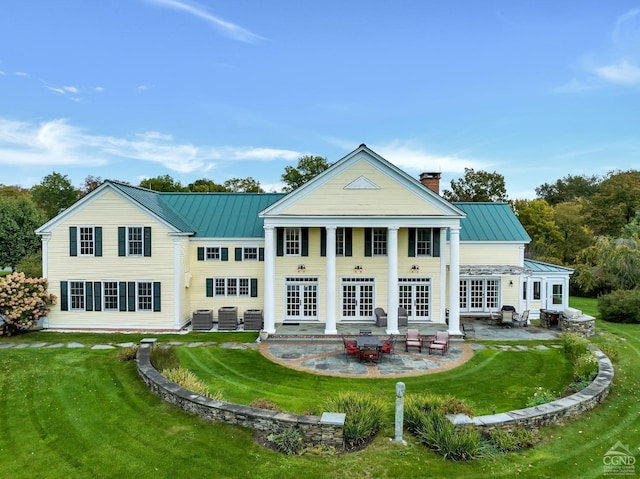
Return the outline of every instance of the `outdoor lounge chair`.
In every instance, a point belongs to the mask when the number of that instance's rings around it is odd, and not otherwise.
[[[438,343],[434,341],[429,344],[428,349],[429,350],[429,354],[433,354],[431,353],[436,350],[440,351],[442,356],[444,356],[447,350],[447,347],[442,343]]]
[[[449,333],[445,331],[438,331],[434,340],[433,340],[431,344],[442,344],[444,347],[443,355],[449,348],[450,337]]]
[[[529,310],[525,310],[522,314],[523,315],[515,315],[513,319],[515,325],[520,326],[527,326],[528,320]]]
[[[404,326],[408,326],[408,314],[405,308],[399,305],[398,310],[398,325],[399,327]]]
[[[408,329],[405,340],[405,351],[409,351],[409,347],[417,347],[421,353],[422,351],[422,347],[423,343],[418,329]]]
[[[465,322],[461,321],[460,324],[462,330],[463,336],[465,339],[467,337],[469,333],[473,333],[473,337],[475,338],[476,336],[475,327],[472,321],[465,324]]]
[[[376,319],[376,326],[381,327],[386,327],[387,325],[387,315],[384,309],[379,307],[376,307],[374,311]]]

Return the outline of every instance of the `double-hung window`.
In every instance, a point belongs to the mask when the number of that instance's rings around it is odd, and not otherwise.
[[[105,311],[119,311],[119,296],[118,281],[103,281],[102,285],[103,295],[103,303]]]
[[[78,228],[79,237],[80,255],[83,256],[94,256],[95,248],[95,242],[94,227],[82,226]]]
[[[432,238],[432,228],[416,228],[416,239],[415,243],[416,247],[416,256],[432,256],[432,247],[433,243]]]
[[[69,281],[69,298],[70,310],[85,310],[85,281]]]
[[[226,277],[228,278],[219,277],[214,279],[214,292],[215,296],[250,296],[250,282],[249,278],[244,278]]]
[[[383,256],[387,255],[387,228],[373,228],[372,233],[372,240],[373,256]]]
[[[301,256],[301,234],[299,228],[285,228],[285,256]]]
[[[242,257],[243,261],[257,261],[258,259],[258,248],[256,247],[244,247],[243,250],[243,255]]]
[[[341,227],[337,228],[336,229],[336,256],[345,256],[345,228]]]
[[[139,281],[136,285],[136,299],[137,311],[153,311],[153,287],[152,282],[148,281]]]
[[[131,226],[127,228],[127,252],[128,256],[143,256],[144,246],[143,227],[139,226]]]
[[[221,259],[220,252],[220,247],[206,247],[205,250],[205,259],[208,261],[218,261]]]

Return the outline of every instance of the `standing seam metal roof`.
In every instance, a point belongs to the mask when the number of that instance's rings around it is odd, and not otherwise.
[[[465,212],[467,216],[461,220],[461,226],[460,241],[506,241],[529,242],[531,239],[513,211],[507,203],[475,202],[454,202],[453,204]]]

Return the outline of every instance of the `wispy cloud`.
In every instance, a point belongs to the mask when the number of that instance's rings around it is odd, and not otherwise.
[[[226,36],[239,41],[247,43],[255,43],[256,41],[263,40],[263,37],[253,33],[248,30],[233,23],[221,19],[210,13],[203,7],[198,5],[176,0],[145,0],[147,3],[163,7],[182,11],[202,19],[213,25],[217,30]]]
[[[28,73],[19,71],[14,73],[17,76],[29,78],[31,76]]]
[[[89,166],[106,165],[121,158],[159,164],[175,172],[188,173],[196,171],[209,171],[222,161],[266,161],[283,160],[288,161],[300,157],[300,152],[266,147],[228,146],[219,147],[201,146],[175,141],[172,135],[151,131],[138,134],[131,139],[89,134],[64,119],[57,119],[37,124],[0,118],[0,165],[12,166],[16,164],[50,166],[68,165]]]
[[[80,92],[79,88],[72,86],[55,87],[47,85],[46,84],[46,88],[54,92],[62,95],[73,94],[79,94]]]
[[[601,78],[607,81],[614,83],[626,85],[640,85],[640,68],[633,64],[627,60],[622,60],[617,63],[598,67],[595,70],[596,74]]]

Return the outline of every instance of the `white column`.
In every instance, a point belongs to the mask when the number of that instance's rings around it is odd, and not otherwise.
[[[174,255],[174,329],[179,330],[181,326],[181,316],[182,292],[183,292],[182,288],[184,273],[182,270],[181,253],[181,237],[173,237]]]
[[[326,226],[326,279],[325,294],[326,298],[325,309],[326,307],[325,316],[326,320],[325,325],[325,335],[337,335],[336,318],[336,226]]]
[[[276,229],[272,226],[265,226],[265,243],[264,280],[264,328],[267,333],[272,334],[276,333],[275,326],[275,271],[276,251],[274,238]]]
[[[446,234],[446,228],[440,228],[440,278],[443,278],[440,283],[440,322],[444,324],[446,320],[447,298],[447,290],[445,278],[447,277],[447,273]]]
[[[459,308],[460,300],[459,301],[460,287],[459,281],[460,275],[460,255],[459,246],[460,226],[450,227],[450,256],[449,287],[449,325],[448,332],[452,335],[461,335],[460,326],[460,312]]]
[[[388,278],[387,319],[387,334],[399,334],[398,323],[398,226],[392,226],[387,229],[388,233],[387,240],[388,268]]]
[[[48,243],[51,238],[51,233],[47,232],[42,234],[41,240],[42,246],[42,277],[47,279],[48,275]]]

